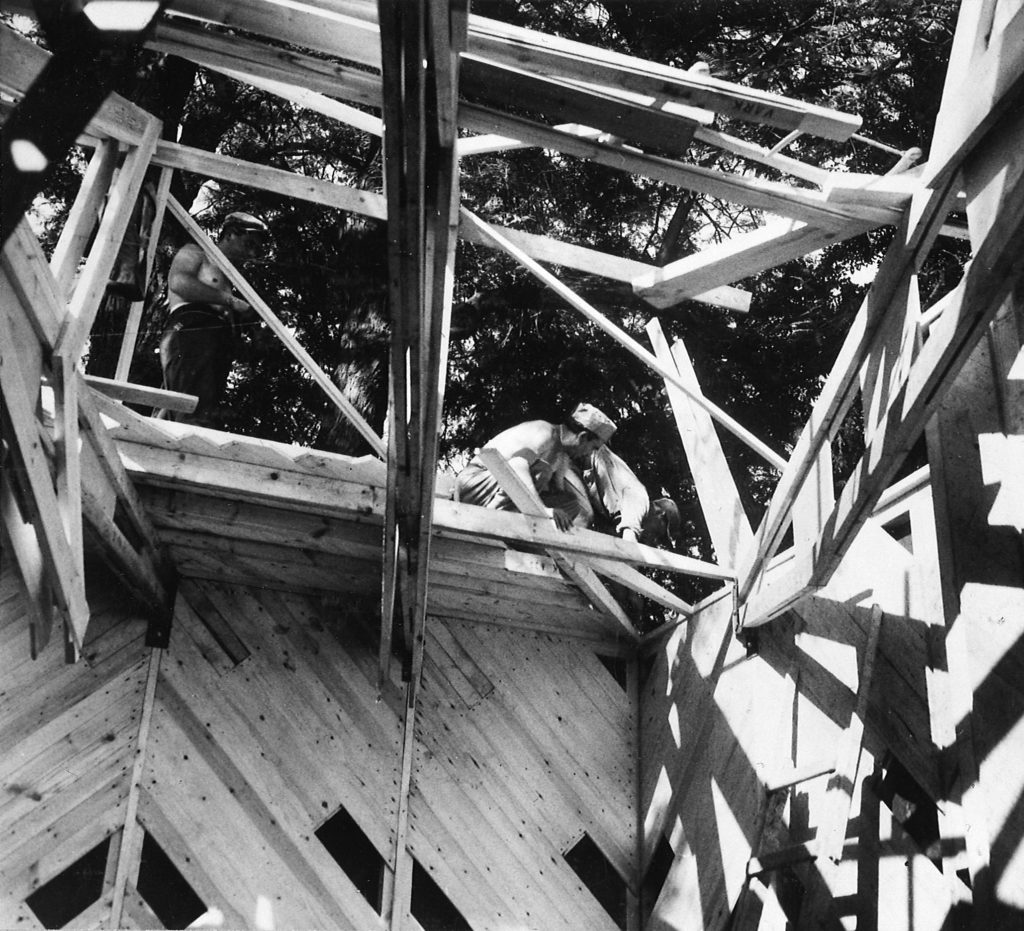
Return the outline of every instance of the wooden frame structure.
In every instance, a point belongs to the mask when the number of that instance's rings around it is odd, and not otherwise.
[[[845,140],[860,128],[856,117],[476,17],[458,0],[179,0],[162,13],[146,42],[384,139],[386,192],[363,191],[161,141],[159,121],[115,94],[100,105],[79,141],[93,151],[80,193],[49,261],[24,219],[4,245],[0,278],[4,459],[1,494],[5,564],[0,580],[0,642],[15,677],[0,706],[8,802],[0,811],[9,851],[0,855],[0,916],[38,928],[28,897],[104,838],[111,838],[102,893],[80,918],[83,927],[157,927],[161,920],[144,894],[143,838],[157,837],[204,903],[236,926],[270,927],[262,899],[283,924],[414,929],[424,870],[474,928],[616,926],[561,859],[587,834],[623,881],[621,928],[832,927],[854,914],[857,928],[914,927],[968,916],[979,928],[1010,927],[1022,914],[1024,686],[1014,672],[1024,648],[1023,520],[1010,501],[989,509],[985,488],[1020,486],[1024,251],[1024,4],[1017,0],[964,3],[935,137],[925,166],[878,177],[842,177],[780,154],[794,132]],[[486,462],[522,513],[492,512],[451,502],[437,465],[455,251],[459,237],[506,252],[665,382],[718,564],[583,531],[560,534],[498,456]],[[115,381],[84,377],[79,361],[148,168],[161,167],[154,236],[167,212],[184,226],[367,439],[378,458],[355,460],[140,418],[118,401],[191,402],[128,382],[141,305],[133,307]],[[895,236],[795,448],[785,457],[704,396],[684,345],[669,346],[652,312],[649,351],[571,291],[544,264],[626,281],[654,309],[691,299],[743,313],[751,300],[735,281],[878,226],[895,226]],[[168,191],[173,170],[247,184],[387,222],[393,343],[387,443],[366,423]],[[512,146],[542,146],[768,212],[779,220],[661,268],[488,223],[459,206],[459,159]],[[378,902],[369,902],[315,844],[308,808],[333,809],[339,798],[383,861]],[[915,275],[962,202],[974,255],[959,285],[932,307],[922,307]],[[245,822],[237,840],[211,825],[207,839],[221,854],[250,841],[262,887],[195,854],[204,822],[186,803],[206,788]],[[780,479],[759,526],[749,524],[714,425],[758,452]],[[938,846],[923,853],[892,802],[891,837],[880,836],[879,806],[898,770],[936,811]],[[18,102],[47,64],[47,53],[0,24],[0,90]],[[832,487],[830,441],[855,403],[863,408],[866,453],[838,495]],[[803,180],[801,186],[703,169],[685,161],[693,138]],[[664,627],[641,637],[604,580],[627,587],[677,613]],[[721,581],[720,591],[689,606],[639,571],[647,567]],[[790,132],[770,151],[710,128],[716,114]],[[914,875],[909,907],[889,898],[894,850]],[[924,436],[931,466],[893,484],[909,449]],[[335,732],[360,744],[339,772],[325,746]],[[627,669],[624,691],[613,692],[594,654]],[[261,730],[253,715],[275,727],[258,754],[242,737]],[[56,619],[64,629],[66,672],[49,644]],[[110,570],[130,600],[118,603],[98,582]],[[165,769],[197,752],[202,762],[165,781]],[[547,121],[503,112],[510,95]],[[805,750],[842,743],[838,758],[807,758]],[[466,809],[502,836],[476,838]],[[884,528],[910,526],[911,553]],[[54,677],[38,688],[31,657]],[[31,5],[5,0],[3,10],[31,14]]]

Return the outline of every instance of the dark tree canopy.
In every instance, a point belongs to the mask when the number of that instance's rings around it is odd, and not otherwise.
[[[706,61],[714,76],[861,115],[864,135],[898,150],[929,144],[958,7],[956,0],[835,0],[698,0],[663,2],[476,0],[472,12],[679,67]],[[681,504],[691,552],[710,552],[688,470],[660,379],[504,257],[463,241],[457,256],[456,312],[441,457],[455,461],[504,427],[527,418],[557,419],[581,399],[597,404],[620,424],[614,445],[655,493],[667,492]],[[792,445],[867,287],[863,276],[883,251],[891,231],[881,229],[738,283],[753,293],[751,313],[741,316],[688,300],[658,313],[616,282],[557,269],[562,279],[646,346],[645,323],[657,314],[670,338],[684,338],[705,393],[781,453]],[[275,244],[266,261],[249,269],[251,281],[317,360],[359,398],[372,425],[381,428],[386,400],[386,268],[382,224],[256,190],[185,177],[175,192],[211,233],[228,212],[242,208],[266,218]],[[763,223],[760,212],[537,148],[472,156],[462,160],[462,202],[486,220],[659,265]],[[122,91],[167,120],[166,134],[191,145],[372,190],[382,188],[379,140],[225,78],[147,53],[140,58],[137,80]],[[229,387],[237,432],[362,453],[361,441],[337,422],[322,394],[275,341],[257,329]],[[886,172],[898,157],[856,140],[842,144],[805,136],[790,144],[785,153],[823,167],[859,172]],[[180,233],[168,220],[132,379],[159,384],[155,349],[162,323],[164,277]],[[722,435],[754,523],[771,492],[776,477],[755,455]],[[90,369],[110,374],[125,310],[112,304],[101,319],[92,349]],[[926,298],[946,289],[965,255],[958,244],[943,240],[921,277]],[[775,173],[695,142],[688,159],[703,166],[780,177]],[[780,141],[782,131],[720,119],[715,127],[767,146]],[[77,183],[68,169],[54,182],[55,226]],[[859,451],[854,421],[837,446],[840,474]]]

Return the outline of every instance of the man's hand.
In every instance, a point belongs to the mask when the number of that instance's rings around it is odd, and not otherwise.
[[[554,521],[559,530],[563,531],[569,531],[573,525],[572,521],[568,514],[563,510],[559,508],[546,508],[548,514]]]

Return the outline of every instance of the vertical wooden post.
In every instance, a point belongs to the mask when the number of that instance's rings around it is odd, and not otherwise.
[[[152,272],[166,209],[167,200],[173,176],[173,169],[165,168],[161,170],[155,197],[155,213],[150,235],[150,243],[146,261],[143,288],[146,288]],[[131,364],[135,349],[145,301],[145,297],[131,304],[114,377],[117,381],[129,381]]]

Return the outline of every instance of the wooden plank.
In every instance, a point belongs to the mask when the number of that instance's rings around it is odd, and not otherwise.
[[[253,163],[168,142],[159,142],[153,160],[155,164],[229,181],[249,187],[258,187],[291,197],[381,220],[386,218],[386,202],[380,194]],[[628,283],[650,267],[643,263],[621,258],[539,235],[495,226],[498,230],[526,252],[537,259]],[[749,309],[750,295],[738,289],[720,286],[710,288],[692,296],[693,300],[742,312]],[[471,224],[461,223],[459,229],[461,238],[490,246],[490,241],[479,235]]]
[[[768,224],[761,228],[737,235],[718,245],[711,246],[662,267],[647,270],[631,282],[635,293],[654,307],[661,308],[671,307],[703,291],[738,281],[830,245],[859,235],[871,227],[867,225],[850,224],[840,229],[819,229],[802,222],[790,220]]]
[[[15,449],[25,465],[24,473],[35,511],[33,521],[54,589],[61,607],[67,611],[76,643],[80,647],[89,619],[89,610],[84,591],[84,578],[76,569],[78,563],[62,523],[57,495],[51,482],[49,464],[40,446],[39,425],[24,387],[25,382],[16,353],[9,350],[16,346],[5,315],[0,317],[0,344],[9,348],[0,358],[0,382],[3,388],[4,403],[11,425]]]
[[[539,235],[495,225],[493,229],[528,255],[537,260],[632,284],[638,279],[651,273],[654,267],[642,262],[623,258]],[[713,306],[744,313],[749,311],[751,294],[723,284],[704,289],[692,295],[690,299]],[[460,236],[465,240],[494,248],[492,241],[480,233],[474,225],[463,221],[459,226]]]
[[[89,387],[115,400],[142,406],[161,407],[170,410],[190,413],[194,411],[198,400],[196,396],[108,378],[86,374],[83,379]]]
[[[1019,7],[1009,20],[1001,23],[1001,28],[993,29],[994,3],[974,3],[961,6],[931,149],[922,182],[934,188],[943,187],[957,171],[968,154],[1013,107],[1024,91],[1024,12]],[[972,88],[969,96],[962,93],[965,86]]]
[[[757,122],[843,141],[859,128],[860,118],[712,78],[706,75],[648,62],[626,55],[476,16],[470,16],[469,50],[503,63],[529,69],[540,74],[557,74],[649,95],[675,103],[709,109],[737,119]]]
[[[28,616],[30,631],[30,650],[35,659],[50,641],[53,622],[54,597],[47,573],[44,556],[37,536],[30,522],[24,521],[16,500],[7,469],[0,476],[0,519],[2,523],[2,535],[0,539],[4,548],[10,547],[21,589],[21,599]]]
[[[48,348],[55,345],[63,314],[64,302],[58,294],[53,277],[48,268],[46,258],[36,238],[24,219],[16,228],[14,233],[4,245],[2,263],[6,287],[10,288],[13,296],[20,304],[40,343]]]
[[[137,881],[143,840],[137,819],[139,796],[155,699],[156,688],[163,650],[151,650],[147,669],[145,691],[139,716],[139,724],[135,744],[135,756],[129,781],[127,805],[115,869],[111,910],[111,924],[117,928],[121,925],[126,896]]]
[[[769,461],[772,465],[781,470],[786,466],[784,460],[726,413],[684,383],[680,378],[662,365],[659,360],[636,341],[568,288],[519,249],[466,209],[462,208],[462,216],[541,281],[600,329],[676,387],[730,432]]]
[[[172,169],[165,168],[160,171],[154,194],[154,218],[149,232],[149,244],[147,249],[143,279],[144,287],[148,287],[157,253],[166,210],[166,203],[173,177]],[[114,376],[115,380],[123,382],[129,381],[131,365],[136,345],[143,312],[146,302],[143,296],[143,300],[134,301],[130,307]],[[166,409],[174,409],[164,403],[160,405]]]
[[[792,504],[811,471],[823,446],[828,442],[852,402],[858,385],[857,374],[872,348],[877,329],[890,302],[902,283],[916,268],[917,256],[927,253],[948,203],[949,191],[940,191],[917,203],[909,210],[881,264],[877,275],[849,331],[837,358],[790,457],[790,461],[777,486],[750,548],[739,568],[739,594],[741,601],[746,601],[778,547],[790,521]]]
[[[842,742],[834,773],[830,778],[826,792],[826,810],[817,834],[820,856],[836,864],[841,860],[862,749],[866,715],[883,616],[882,609],[875,605],[871,612],[871,625],[865,646],[858,678],[856,703]]]
[[[674,384],[666,380],[665,385],[711,539],[717,555],[724,564],[735,566],[753,537],[735,482],[709,414],[692,403]],[[652,318],[646,329],[657,357],[666,369],[689,385],[692,393],[700,393],[699,383],[684,344],[678,339],[670,351],[658,320]]]
[[[548,119],[597,127],[642,147],[680,154],[686,153],[693,135],[695,122],[660,108],[648,101],[646,106],[596,87],[584,87],[553,78],[551,74],[543,76],[506,64],[499,64],[473,54],[462,54],[461,59],[463,82],[472,97],[498,107],[515,100],[517,106],[542,114]]]
[[[146,45],[153,50],[178,56],[207,68],[234,72],[247,82],[261,79],[344,99],[380,109],[381,104],[381,81],[378,73],[345,65],[332,58],[315,57],[300,51],[297,44],[287,49],[274,47],[235,32],[214,31],[196,21],[171,16],[164,18],[158,23]]]
[[[81,354],[106,289],[110,274],[161,132],[162,122],[152,118],[137,146],[128,152],[112,187],[85,267],[68,307],[55,348],[59,354],[75,360]]]
[[[70,293],[71,284],[78,270],[78,265],[84,254],[90,236],[95,228],[103,208],[103,201],[107,194],[113,177],[119,155],[118,146],[115,140],[107,139],[100,141],[83,176],[80,188],[53,252],[50,263],[57,285],[57,293],[66,298]]]
[[[899,213],[891,208],[830,201],[821,193],[791,187],[781,182],[732,175],[674,160],[640,153],[628,147],[605,141],[587,139],[517,116],[498,112],[478,104],[463,103],[460,110],[462,124],[473,131],[487,133],[497,132],[536,145],[584,158],[606,166],[679,186],[683,188],[805,222],[817,228],[841,230],[853,223],[877,225],[894,222]]]
[[[882,492],[966,361],[1007,297],[1024,276],[1024,259],[1012,246],[1024,226],[1024,175],[1018,175],[1007,189],[1000,210],[959,287],[955,304],[943,314],[900,386],[846,486],[821,536],[821,557],[815,581],[827,581],[862,523],[874,508]]]

